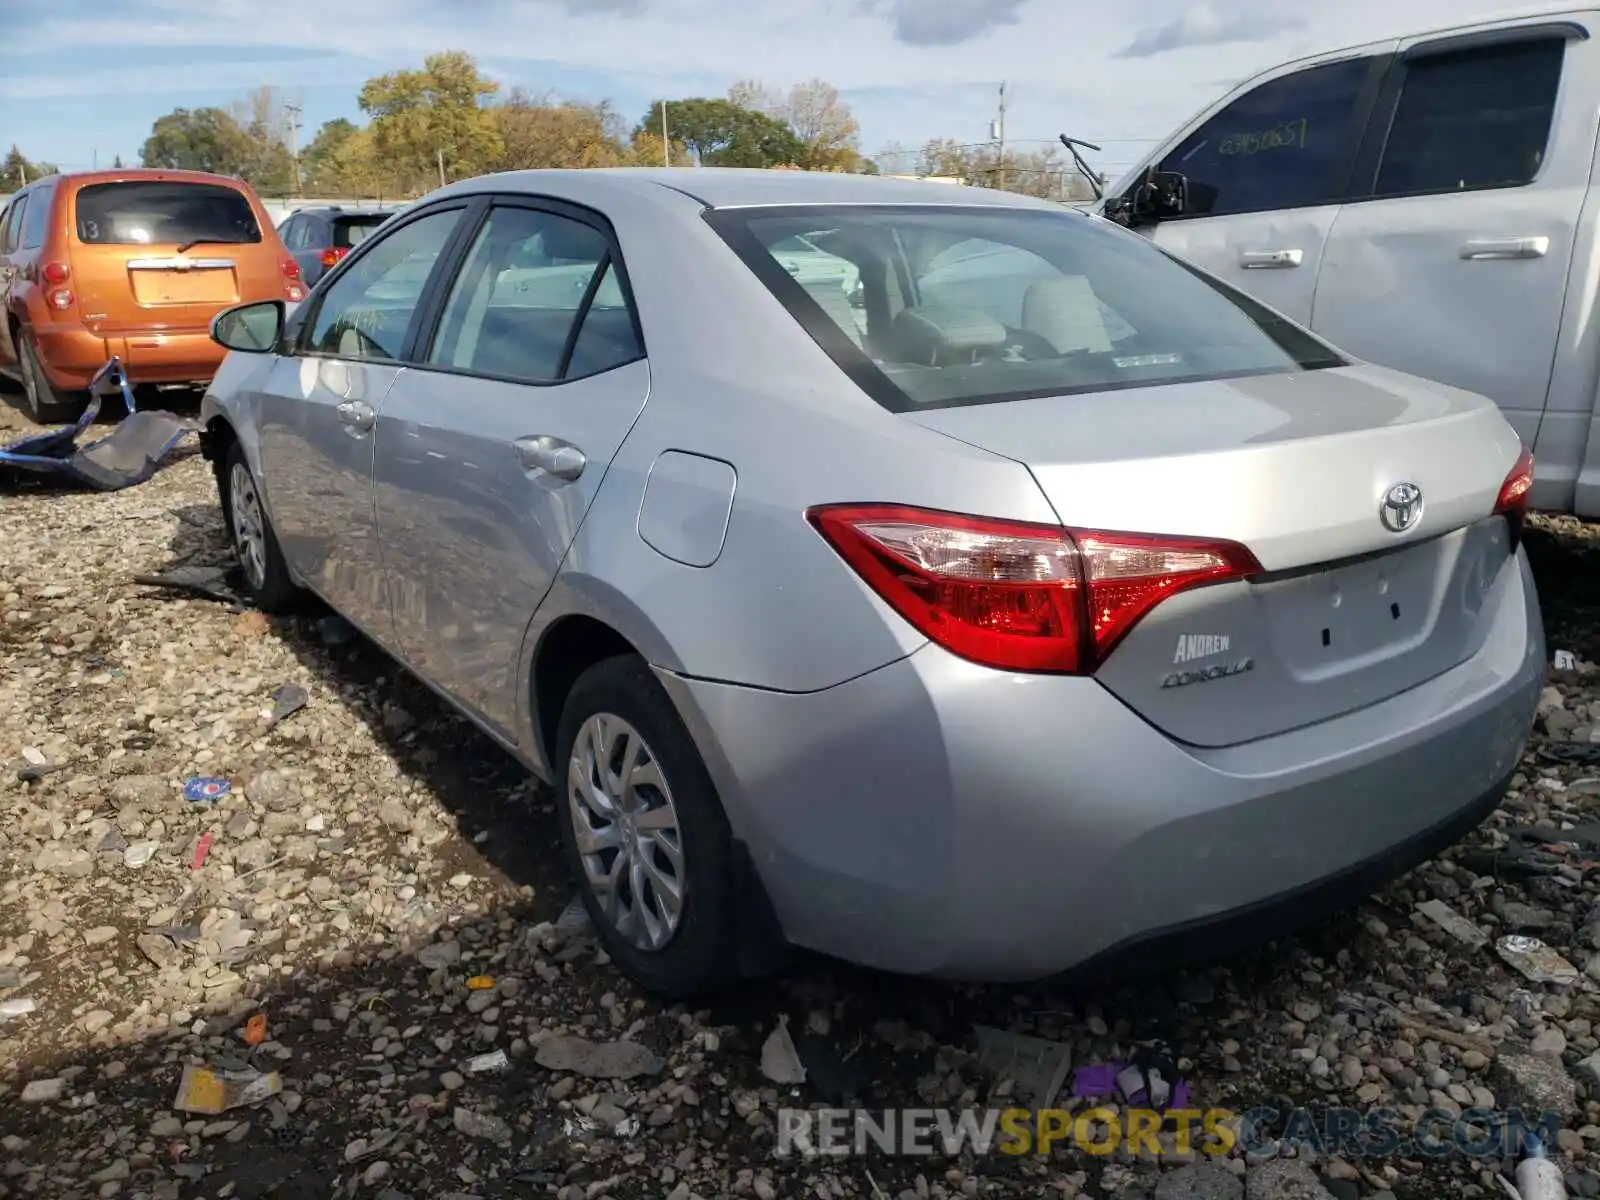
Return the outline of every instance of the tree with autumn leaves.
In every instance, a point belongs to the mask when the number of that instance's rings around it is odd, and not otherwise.
[[[234,109],[176,110],[157,121],[143,151],[144,164],[217,171],[247,178],[266,194],[321,194],[399,199],[421,194],[443,182],[504,170],[642,165],[759,167],[876,173],[880,166],[861,155],[858,122],[837,89],[816,78],[781,91],[754,79],[737,82],[726,95],[659,99],[632,126],[607,103],[582,103],[514,89],[505,95],[465,52],[447,51],[428,56],[420,68],[393,72],[367,80],[357,96],[365,124],[341,118],[323,124],[295,158],[287,106],[272,88],[261,88]],[[927,145],[910,174],[958,174],[973,182],[1048,195],[1060,191],[1060,171],[1048,152],[1036,163],[1007,160],[1005,172],[969,148],[938,140]]]

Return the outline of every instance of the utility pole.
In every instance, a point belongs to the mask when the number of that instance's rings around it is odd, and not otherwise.
[[[662,100],[662,127],[663,149],[663,165],[670,167],[670,142],[668,134],[668,101]]]
[[[1007,107],[1007,85],[1002,81],[999,88],[998,118],[992,124],[992,138],[997,144],[998,172],[998,187],[1003,190],[1005,186],[1005,122]]]
[[[440,187],[446,186],[446,176],[442,149],[436,151],[437,157]]]
[[[287,102],[282,107],[289,120],[290,148],[293,167],[294,195],[300,195],[302,188],[301,170],[298,154],[298,134],[300,126],[299,118],[303,110],[299,103]]]

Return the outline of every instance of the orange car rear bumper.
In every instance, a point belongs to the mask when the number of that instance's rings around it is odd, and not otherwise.
[[[208,384],[227,352],[209,337],[209,331],[188,331],[117,333],[102,336],[77,323],[38,327],[35,332],[46,374],[54,387],[66,391],[85,389],[96,371],[112,356],[120,357],[131,383]]]

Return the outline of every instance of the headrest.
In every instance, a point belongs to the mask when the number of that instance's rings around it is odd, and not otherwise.
[[[928,305],[904,309],[891,324],[890,339],[897,356],[907,361],[939,366],[972,361],[979,351],[1004,347],[1007,341],[1007,330],[998,320],[979,310],[947,306]]]
[[[551,259],[561,260],[598,261],[607,249],[605,238],[591,227],[578,222],[563,219],[550,222],[540,233],[543,253]]]

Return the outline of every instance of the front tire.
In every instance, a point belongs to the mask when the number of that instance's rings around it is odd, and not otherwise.
[[[568,696],[559,725],[552,766],[562,794],[558,817],[565,857],[604,948],[628,976],[645,989],[669,999],[683,999],[713,991],[738,977],[738,959],[731,832],[714,786],[689,733],[657,678],[638,656],[628,655],[603,660],[582,673]]]
[[[291,612],[299,603],[304,595],[291,578],[242,446],[235,441],[227,452],[219,478],[219,490],[227,525],[240,566],[244,589],[250,600],[263,612],[277,614]]]

